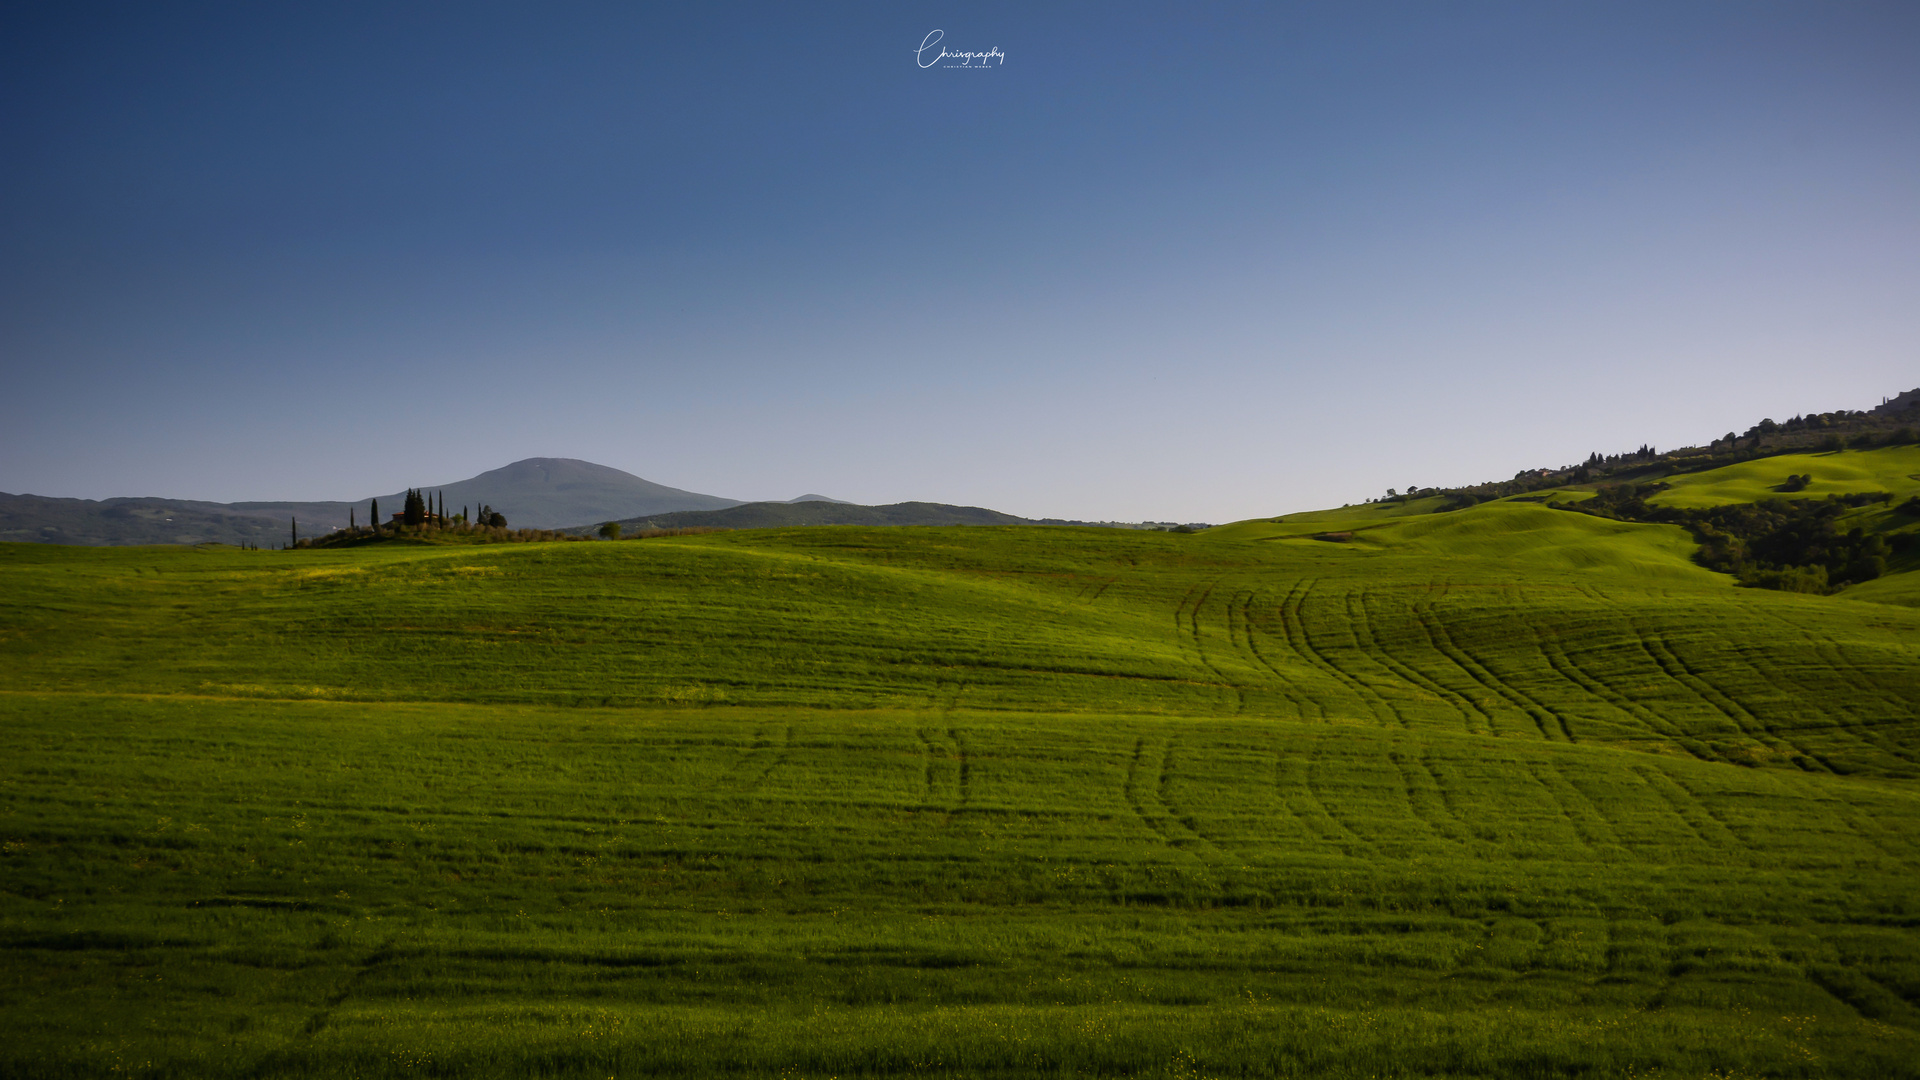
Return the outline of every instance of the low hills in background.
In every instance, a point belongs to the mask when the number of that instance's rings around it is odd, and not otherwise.
[[[809,492],[789,501],[746,502],[662,485],[608,466],[567,458],[528,458],[462,481],[424,488],[451,509],[486,504],[503,512],[514,527],[591,533],[601,522],[619,522],[625,530],[700,528],[759,528],[810,525],[992,525],[1031,524],[1166,528],[1174,523],[1117,523],[1023,518],[984,508],[925,502],[864,506]],[[262,501],[227,503],[146,497],[91,500],[0,493],[0,542],[125,545],[214,543],[268,545],[285,541],[295,520],[302,538],[317,538],[355,521],[364,526],[376,497],[385,518],[403,506],[403,491],[356,501]],[[1766,418],[1742,434],[1731,432],[1707,444],[1660,452],[1651,447],[1609,456],[1597,453],[1579,465],[1521,470],[1513,479],[1455,488],[1431,488],[1389,493],[1388,499],[1442,498],[1432,509],[1455,509],[1479,502],[1578,484],[1630,481],[1713,468],[1788,453],[1856,448],[1909,440],[1920,421],[1920,388],[1889,398],[1872,410],[1809,414],[1778,422]]]
[[[689,511],[633,517],[619,520],[623,530],[668,529],[708,527],[725,528],[761,528],[809,525],[998,525],[1035,524],[1032,520],[984,508],[924,502],[911,502],[874,506],[810,499],[804,501],[747,503],[717,510]]]
[[[301,537],[316,537],[349,524],[350,518],[366,526],[371,503],[377,498],[383,518],[403,508],[403,491],[350,502],[334,501],[276,501],[224,503],[156,498],[119,498],[95,501],[0,493],[0,540],[98,545],[194,543],[263,544],[282,542],[288,537],[290,519],[298,520]],[[739,505],[740,501],[661,485],[608,466],[566,458],[528,458],[465,480],[424,489],[454,508],[487,504],[507,514],[513,526],[552,529],[638,515],[713,510]]]
[[[611,467],[574,459],[530,458],[457,482],[423,489],[454,512],[487,504],[506,515],[512,527],[591,533],[601,522],[618,521],[627,529],[706,527],[743,528],[807,525],[1094,524],[1121,527],[1170,527],[1173,523],[1111,523],[1022,518],[983,508],[920,502],[865,507],[811,492],[790,500],[751,503],[664,486]],[[271,545],[287,541],[294,520],[303,539],[317,538],[355,522],[367,526],[373,498],[352,502],[327,501],[215,502],[153,498],[74,499],[0,493],[0,542],[35,542],[106,546],[209,543]],[[405,491],[377,496],[383,519],[403,508]]]

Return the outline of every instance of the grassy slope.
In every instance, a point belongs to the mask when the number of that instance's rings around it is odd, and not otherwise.
[[[1614,523],[1521,503],[1442,515],[1377,514],[1350,544],[1309,541],[1252,523],[1195,536],[1066,529],[793,530],[594,544],[272,553],[0,547],[0,722],[6,1072],[358,1075],[549,1073],[1339,1075],[1909,1075],[1920,1056],[1920,946],[1912,888],[1920,869],[1920,610],[1739,589],[1692,565],[1680,530]]]
[[[1900,501],[1920,492],[1920,445],[1872,450],[1788,455],[1759,459],[1698,474],[1670,477],[1671,488],[1650,498],[1652,504],[1690,509],[1778,498],[1823,498],[1830,494],[1889,491]],[[1774,490],[1791,475],[1810,475],[1814,482],[1798,493],[1786,493]]]

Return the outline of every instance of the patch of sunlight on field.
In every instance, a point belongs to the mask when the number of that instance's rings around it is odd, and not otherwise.
[[[1831,494],[1887,491],[1902,500],[1920,491],[1920,446],[1902,446],[1861,451],[1855,450],[1765,457],[1696,474],[1668,477],[1670,488],[1647,499],[1649,505],[1682,508],[1700,508],[1773,499],[1823,498]],[[1812,483],[1800,492],[1783,492],[1777,489],[1792,475],[1811,475]]]
[[[1691,561],[1695,542],[1680,527],[1620,522],[1526,503],[1496,502],[1442,515],[1433,515],[1369,532],[1363,539],[1389,549],[1406,549],[1441,558],[1498,560],[1531,567],[1586,571],[1603,570],[1704,585],[1725,583],[1725,575],[1716,575]]]
[[[1908,570],[1904,572],[1890,574],[1874,580],[1846,587],[1839,595],[1847,599],[1920,608],[1920,571]]]
[[[1285,537],[1308,537],[1323,533],[1365,529],[1403,518],[1435,513],[1447,501],[1437,496],[1400,502],[1365,503],[1328,510],[1310,510],[1275,518],[1255,518],[1207,529],[1207,536],[1229,540],[1262,540]]]

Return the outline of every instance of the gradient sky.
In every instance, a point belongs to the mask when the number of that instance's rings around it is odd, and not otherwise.
[[[326,4],[7,4],[0,22],[0,490],[92,498],[341,499],[460,479],[526,456],[582,457],[670,485],[746,500],[818,492],[869,504],[921,498],[1046,517],[1221,521],[1360,500],[1391,488],[1478,482],[1640,445],[1679,446],[1797,412],[1869,407],[1920,380],[1920,4],[1621,4],[949,5]],[[1003,52],[986,70],[918,66],[914,49],[936,28],[948,50]]]

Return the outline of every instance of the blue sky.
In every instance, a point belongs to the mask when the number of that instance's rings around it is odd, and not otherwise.
[[[864,503],[926,498],[1038,516],[1221,521],[1359,500],[1391,487],[1469,483],[1637,446],[1684,444],[1801,411],[1868,407],[1920,379],[1920,6],[1558,3],[1258,5],[484,5],[10,5],[0,23],[0,490],[83,497],[342,498],[456,480],[528,455],[586,458],[674,486],[751,500],[818,491]],[[989,68],[919,67],[914,50],[937,28],[948,50],[1004,53]]]

